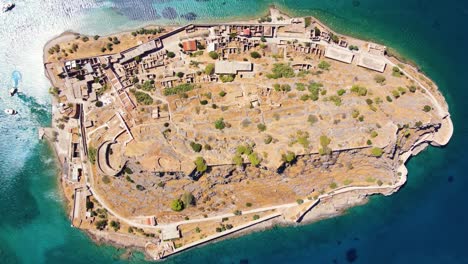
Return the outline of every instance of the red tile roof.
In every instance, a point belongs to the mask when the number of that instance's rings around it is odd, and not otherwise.
[[[186,51],[196,51],[197,49],[197,44],[195,40],[189,40],[191,41],[186,41],[182,43],[183,47],[183,50]]]

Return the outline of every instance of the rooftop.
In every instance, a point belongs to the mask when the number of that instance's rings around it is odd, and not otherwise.
[[[373,70],[380,72],[384,72],[386,66],[386,62],[382,60],[382,59],[375,56],[373,56],[369,54],[361,54],[358,59],[358,66]]]
[[[343,49],[336,47],[328,46],[326,49],[325,53],[325,57],[339,61],[343,62],[348,63],[348,64],[352,62],[354,55],[354,54],[344,49]]]
[[[240,71],[252,71],[254,65],[250,62],[230,61],[216,61],[215,66],[215,73],[218,74],[236,74]]]

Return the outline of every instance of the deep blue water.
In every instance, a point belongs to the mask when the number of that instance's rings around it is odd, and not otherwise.
[[[416,63],[438,84],[449,104],[456,131],[449,145],[443,149],[431,148],[409,161],[409,180],[401,191],[389,197],[373,197],[368,204],[349,210],[345,215],[305,226],[278,228],[201,247],[168,259],[167,263],[318,263],[467,263],[468,212],[466,193],[468,164],[464,149],[468,147],[465,101],[468,97],[468,89],[465,78],[468,73],[468,27],[468,1],[402,0],[387,1],[379,0],[292,0],[275,2],[294,13],[315,15],[340,32],[385,43]],[[48,84],[42,75],[41,48],[47,39],[68,29],[94,34],[103,34],[148,24],[167,23],[173,21],[183,23],[189,18],[208,20],[256,15],[265,11],[270,1],[225,0],[215,1],[158,0],[154,1],[76,1],[70,2],[29,0],[20,2],[10,15],[0,14],[0,108],[15,107],[22,113],[14,119],[0,113],[0,257],[0,263],[117,263],[122,252],[108,246],[96,246],[80,231],[70,227],[56,181],[57,170],[51,152],[46,145],[37,140],[36,127],[50,123],[50,107],[47,94]],[[7,87],[16,81],[25,94],[13,99],[7,98]],[[142,255],[135,255],[130,262],[142,262]],[[15,69],[22,77],[12,79]]]

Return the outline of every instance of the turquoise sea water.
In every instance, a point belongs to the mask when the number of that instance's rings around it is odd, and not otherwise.
[[[202,0],[167,0],[59,1],[21,0],[12,12],[0,16],[0,263],[143,263],[142,256],[137,254],[129,260],[120,260],[121,251],[108,246],[97,246],[83,233],[71,227],[66,217],[56,179],[57,169],[50,149],[37,139],[37,127],[50,123],[50,102],[47,94],[48,84],[42,73],[42,47],[47,40],[66,30],[102,35],[147,24],[172,23],[185,23],[189,18],[201,21],[251,16],[265,13],[269,4],[274,3],[296,14],[316,16],[340,32],[384,43],[417,63],[439,86],[448,101],[455,127],[455,133],[449,146],[443,149],[431,148],[409,162],[409,181],[401,191],[389,197],[373,197],[368,204],[349,210],[346,215],[305,226],[278,228],[201,247],[168,259],[166,263],[345,263],[353,261],[357,263],[468,263],[466,245],[468,214],[464,187],[468,185],[466,156],[464,149],[468,147],[465,102],[468,97],[468,89],[464,78],[468,73],[466,48],[468,44],[468,2],[456,0],[439,1],[431,0],[298,0],[294,1]],[[7,89],[17,82],[22,95],[9,99]],[[3,114],[3,108],[16,108],[21,113],[14,117]]]

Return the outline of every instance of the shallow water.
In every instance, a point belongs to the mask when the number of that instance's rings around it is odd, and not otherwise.
[[[443,149],[431,148],[409,162],[409,182],[399,193],[389,197],[373,197],[368,204],[348,211],[346,215],[306,226],[279,228],[205,246],[168,259],[168,263],[376,263],[468,263],[465,242],[468,229],[464,224],[468,219],[464,188],[468,183],[463,173],[467,170],[465,149],[468,145],[466,119],[467,113],[463,106],[468,94],[463,78],[468,72],[467,60],[468,32],[464,25],[468,24],[468,5],[467,1],[401,0],[390,1],[376,0],[338,0],[328,1],[292,0],[274,2],[294,13],[315,15],[340,32],[384,43],[417,63],[440,87],[448,101],[455,127],[455,134],[449,146]],[[116,31],[140,27],[145,24],[185,23],[189,20],[202,21],[237,18],[262,14],[271,2],[239,0],[229,1],[199,0],[94,1],[22,0],[11,13],[0,14],[0,204],[2,215],[0,219],[0,263],[109,263],[128,262],[118,259],[122,252],[108,246],[96,246],[80,231],[69,226],[56,179],[56,166],[50,149],[37,139],[37,127],[50,124],[50,102],[47,92],[49,84],[43,75],[42,64],[42,48],[46,41],[66,30],[103,35]],[[22,93],[19,97],[9,98],[8,88],[16,84]],[[3,114],[3,108],[15,108],[21,113],[13,117]],[[142,256],[137,254],[129,261],[142,262]]]

